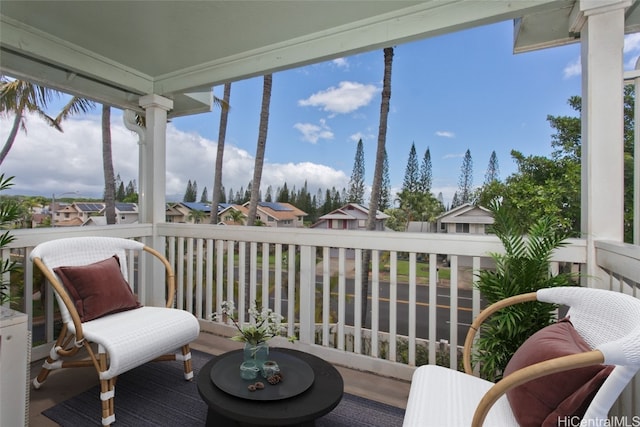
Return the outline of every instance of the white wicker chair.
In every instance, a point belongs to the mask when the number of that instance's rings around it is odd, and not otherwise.
[[[39,388],[53,369],[94,366],[98,373],[101,387],[102,415],[102,425],[109,425],[115,421],[114,400],[116,379],[118,375],[152,360],[179,360],[183,362],[185,379],[191,380],[193,376],[189,343],[196,339],[199,333],[199,323],[193,315],[185,311],[171,308],[175,294],[175,280],[171,266],[164,256],[153,249],[133,240],[104,237],[78,237],[51,241],[38,245],[31,253],[30,258],[41,271],[52,286],[60,308],[63,326],[59,336],[39,374],[33,381],[34,387]],[[82,322],[73,300],[54,269],[61,266],[85,266],[117,255],[124,278],[128,277],[126,270],[134,267],[133,258],[127,257],[138,252],[138,263],[146,252],[162,262],[166,270],[167,302],[165,307],[144,306],[107,315],[90,321]],[[83,349],[88,352],[88,358],[80,361],[77,357],[70,359]]]
[[[404,422],[404,427],[415,426],[510,426],[518,425],[505,393],[514,387],[549,374],[597,364],[615,365],[614,369],[604,382],[588,407],[580,425],[606,425],[608,413],[615,401],[640,368],[640,299],[612,291],[574,287],[559,287],[546,289],[505,299],[485,309],[472,324],[465,342],[464,359],[465,373],[434,365],[421,366],[414,371]],[[568,315],[577,332],[593,350],[586,352],[552,359],[515,371],[495,384],[473,376],[469,357],[475,334],[482,322],[499,309],[517,303],[534,300],[565,305],[570,307]]]

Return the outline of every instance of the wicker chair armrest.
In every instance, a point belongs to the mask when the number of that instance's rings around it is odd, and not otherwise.
[[[175,283],[175,275],[172,267],[170,263],[166,258],[166,257],[156,250],[148,246],[144,246],[143,250],[151,254],[157,258],[164,265],[166,274],[167,295],[166,306],[167,308],[171,308],[173,305],[176,292]]]
[[[551,374],[573,369],[604,363],[604,355],[598,349],[586,352],[559,357],[534,364],[516,371],[505,377],[488,390],[479,403],[474,414],[472,425],[474,427],[481,427],[489,411],[493,405],[500,397],[513,388],[532,380]]]
[[[84,338],[83,334],[82,323],[79,314],[73,301],[62,284],[58,280],[56,276],[51,272],[39,257],[34,257],[33,262],[40,270],[63,301],[70,315],[75,328],[75,336],[77,342],[82,342]]]
[[[464,369],[467,374],[473,375],[473,370],[471,364],[471,359],[472,349],[477,331],[479,330],[483,322],[496,312],[506,307],[524,302],[535,301],[537,300],[537,293],[534,292],[518,295],[504,299],[492,304],[486,308],[475,318],[468,331],[466,337],[463,352],[463,363]]]

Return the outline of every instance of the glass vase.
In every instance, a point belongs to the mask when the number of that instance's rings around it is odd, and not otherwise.
[[[268,360],[269,352],[269,346],[267,342],[261,342],[257,344],[250,343],[246,342],[244,348],[244,361],[254,361],[260,370],[263,363]]]

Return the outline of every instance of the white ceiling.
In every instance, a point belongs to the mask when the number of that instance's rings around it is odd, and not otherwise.
[[[372,50],[471,27],[506,20],[514,20],[514,51],[521,51],[576,41],[577,34],[569,34],[575,0],[437,0],[415,1],[394,0],[184,1],[105,1],[95,0],[73,1],[23,1],[0,0],[0,69],[2,73],[17,78],[26,79],[121,108],[139,109],[137,102],[140,95],[154,93],[174,99],[173,116],[189,114],[209,109],[212,86],[365,51]],[[627,22],[630,31],[639,26],[632,6]]]

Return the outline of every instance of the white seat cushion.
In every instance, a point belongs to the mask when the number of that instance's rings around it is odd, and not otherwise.
[[[454,426],[458,427],[471,425],[475,409],[486,391],[492,387],[493,383],[473,376],[444,367],[432,365],[425,365],[416,369],[412,378],[411,387],[404,420],[403,427],[448,426]],[[484,426],[505,426],[512,427],[518,425],[513,415],[506,396],[502,396],[492,408],[485,421]]]
[[[195,340],[199,333],[199,323],[193,315],[183,310],[145,306],[133,310],[116,313],[87,322],[83,323],[83,331],[86,339],[104,347],[109,357],[109,369],[101,375],[101,379],[109,379],[140,365],[179,348]]]

